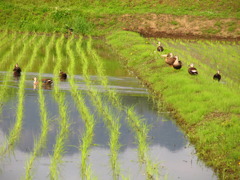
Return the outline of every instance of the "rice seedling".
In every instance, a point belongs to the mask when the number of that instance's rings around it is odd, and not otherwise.
[[[94,61],[93,61],[95,64],[95,68],[96,66],[98,76],[101,81],[102,84],[108,93],[109,98],[110,98],[114,105],[115,104],[119,108],[121,107],[121,103],[120,105],[121,100],[120,100],[118,95],[117,95],[116,91],[110,89],[108,85],[108,80],[106,75],[105,74],[104,66],[103,66],[102,62],[99,57],[96,53],[92,48],[92,38],[90,35],[87,45],[87,51],[90,56],[92,56]]]
[[[58,86],[59,82],[59,71],[61,68],[61,60],[62,62],[61,53],[61,44],[62,46],[64,36],[61,36],[61,38],[57,40],[56,47],[57,61],[56,65],[54,69],[54,77],[53,79],[54,83],[53,94],[55,99],[59,106],[59,113],[60,117],[59,124],[60,125],[59,129],[59,133],[58,133],[56,138],[56,142],[54,146],[53,154],[51,158],[50,171],[50,178],[53,179],[58,179],[59,177],[59,171],[58,167],[59,165],[62,161],[62,157],[65,151],[65,144],[68,138],[70,125],[68,121],[67,110],[67,104],[63,101],[65,101],[65,93],[61,92]]]
[[[6,96],[6,95],[8,88],[9,81],[12,77],[12,70],[13,66],[17,63],[15,62],[13,62],[9,64],[8,67],[7,73],[5,75],[3,79],[3,84],[0,88],[0,97],[1,101],[0,112],[1,114],[2,103],[3,105],[4,99]],[[17,62],[23,57],[26,52],[27,49],[25,47],[27,46],[24,46],[24,47],[17,57]],[[6,57],[2,57],[4,58],[1,62],[1,66],[3,66],[3,63],[7,62],[8,59],[7,56]],[[9,55],[13,52],[8,51],[9,52],[5,54],[8,55]],[[25,34],[20,40],[21,41],[25,38]],[[31,40],[35,38],[33,37],[32,37]]]
[[[36,141],[35,142],[33,151],[28,161],[27,162],[25,167],[26,171],[25,179],[29,180],[33,179],[32,171],[34,160],[40,155],[43,148],[45,147],[47,140],[49,128],[48,114],[45,105],[45,98],[43,92],[41,81],[40,81],[38,93],[39,95],[40,112],[41,120],[41,131],[39,139]],[[46,54],[44,60],[44,62],[41,67],[39,72],[39,76],[38,79],[41,79],[41,73],[44,72],[46,67],[48,63],[50,50],[53,46],[54,40],[55,40],[55,36],[52,36],[52,37],[49,43],[46,47]]]
[[[79,44],[77,44],[77,51],[80,52],[80,56],[83,63],[83,75],[85,79],[85,83],[87,84],[89,90],[88,93],[94,105],[97,109],[99,114],[103,115],[103,120],[108,130],[110,135],[109,140],[110,152],[110,159],[113,172],[113,178],[117,180],[120,174],[120,169],[118,161],[118,154],[120,147],[119,141],[120,133],[120,127],[119,118],[115,117],[114,116],[113,114],[102,101],[101,96],[96,90],[91,87],[91,81],[87,70],[88,68],[88,62],[87,58],[85,54],[81,49]]]
[[[94,132],[95,122],[94,116],[91,113],[89,109],[86,105],[84,98],[81,92],[82,91],[78,91],[78,88],[74,81],[75,61],[76,60],[72,49],[70,45],[70,43],[72,39],[71,39],[67,41],[66,48],[70,61],[70,64],[68,70],[70,77],[69,82],[71,86],[71,93],[74,98],[75,103],[77,106],[80,113],[85,124],[85,129],[86,129],[82,137],[81,142],[82,142],[79,148],[81,152],[81,175],[82,179],[92,179],[92,172],[91,165],[88,164],[90,146],[91,147],[93,143]],[[77,42],[77,44],[81,44],[82,42],[82,38],[81,36]]]
[[[11,152],[15,147],[16,142],[19,140],[20,135],[22,128],[23,113],[24,107],[24,100],[25,86],[26,72],[23,72],[19,83],[18,96],[18,101],[17,110],[16,115],[17,113],[16,121],[14,125],[14,126],[10,132],[8,139],[8,142],[6,143],[2,149],[0,154]],[[40,44],[41,44],[44,39],[43,37],[39,42],[34,48],[32,56],[31,56],[29,64],[26,67],[26,71],[30,68],[33,63],[34,59],[35,61],[35,56]]]
[[[158,177],[158,171],[157,164],[153,164],[150,160],[150,158],[148,154],[148,146],[147,142],[148,132],[148,128],[146,124],[145,125],[143,119],[139,118],[134,111],[133,107],[128,108],[121,105],[121,101],[118,94],[113,90],[110,90],[108,86],[108,80],[104,74],[103,64],[102,64],[100,59],[98,55],[96,53],[91,47],[92,42],[90,36],[88,43],[87,49],[88,53],[92,55],[93,59],[96,64],[95,67],[97,67],[98,76],[100,76],[102,85],[107,89],[107,93],[110,99],[113,103],[119,110],[123,110],[128,116],[128,123],[131,127],[135,134],[135,141],[136,139],[138,145],[139,161],[144,164],[146,165],[146,171],[147,177],[148,179],[156,177]],[[106,114],[109,114],[108,110],[107,112],[106,110]],[[103,107],[102,106],[98,104],[97,106]],[[97,97],[93,98],[97,100]],[[103,109],[102,112],[104,112]]]
[[[8,84],[11,77],[12,68],[14,65],[14,63],[12,63],[4,77],[3,83],[4,82],[3,86],[0,87],[0,94],[1,100],[0,105],[2,105],[6,96],[5,95],[7,91],[7,89],[9,89],[7,85]],[[26,33],[22,38],[20,38],[16,41],[16,44],[15,43],[12,44],[9,51],[8,51],[2,56],[2,60],[0,62],[0,67],[5,67],[5,65],[9,60],[8,56],[13,55],[13,50],[14,50],[16,46],[15,45],[17,44],[19,47],[20,45],[20,41],[26,37]],[[1,110],[2,106],[0,106],[0,112],[1,114]]]

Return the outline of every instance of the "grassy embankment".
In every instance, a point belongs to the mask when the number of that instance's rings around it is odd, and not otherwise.
[[[187,133],[188,137],[195,146],[200,157],[204,159],[207,165],[211,166],[219,173],[219,177],[223,179],[238,179],[240,176],[240,122],[239,124],[240,114],[239,85],[233,82],[229,83],[219,83],[212,80],[212,74],[215,70],[205,64],[196,58],[186,55],[185,59],[180,56],[184,62],[184,67],[179,71],[173,69],[167,66],[164,61],[156,51],[156,47],[153,46],[138,34],[129,32],[117,32],[107,37],[108,42],[123,58],[123,62],[126,67],[131,70],[153,91],[155,98],[164,100],[166,107],[171,110],[173,115],[177,118],[178,122]],[[197,62],[200,68],[200,72],[198,76],[190,76],[187,71],[187,64],[193,61]],[[168,47],[163,54],[175,50]],[[185,52],[190,54],[191,50]],[[228,69],[229,74],[232,69]],[[218,61],[225,61],[220,59]]]
[[[45,32],[55,32],[66,33],[68,28],[72,28],[75,34],[102,35],[109,33],[109,32],[123,27],[126,22],[120,21],[119,17],[125,14],[129,14],[134,16],[134,14],[146,14],[150,13],[163,14],[168,14],[180,16],[187,15],[201,17],[206,17],[202,20],[212,19],[216,19],[215,26],[208,29],[202,29],[203,34],[215,34],[219,32],[222,27],[227,27],[227,31],[231,32],[235,31],[238,26],[237,21],[225,22],[217,18],[240,18],[239,8],[240,6],[240,2],[236,0],[224,0],[220,1],[216,0],[212,1],[207,0],[199,1],[183,0],[185,1],[172,0],[174,1],[164,0],[160,2],[156,0],[150,1],[143,0],[125,1],[126,0],[119,1],[113,0],[107,1],[99,1],[95,0],[91,1],[79,1],[75,0],[65,1],[53,0],[45,1],[39,0],[35,1],[31,0],[4,0],[0,2],[0,29],[4,30],[7,29],[16,31]],[[178,26],[177,21],[171,20],[168,25],[172,24]]]

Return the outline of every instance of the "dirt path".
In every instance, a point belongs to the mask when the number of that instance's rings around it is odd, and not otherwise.
[[[218,18],[210,19],[205,17],[191,16],[188,15],[180,16],[164,14],[143,14],[135,15],[127,14],[118,18],[118,21],[122,23],[122,29],[126,30],[138,32],[147,37],[162,37],[193,38],[197,38],[227,40],[240,41],[240,19],[229,18],[223,19]]]

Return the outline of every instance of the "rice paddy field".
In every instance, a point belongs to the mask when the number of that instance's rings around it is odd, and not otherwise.
[[[24,33],[10,33],[6,31],[0,34],[0,145],[0,180],[19,179],[72,179],[173,179],[217,179],[216,174],[197,157],[195,150],[179,127],[175,123],[166,109],[157,107],[147,89],[131,73],[127,72],[119,62],[121,58],[109,48],[104,40],[100,38],[57,35],[43,35]],[[48,78],[53,80],[53,85],[46,87],[41,82],[36,86],[32,85],[34,76],[39,79]],[[13,67],[17,62],[22,70],[21,77],[13,77]],[[67,72],[68,76],[67,80],[62,81],[59,77],[59,70]]]

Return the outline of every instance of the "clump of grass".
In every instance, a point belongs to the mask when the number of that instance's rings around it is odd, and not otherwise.
[[[220,29],[212,28],[208,28],[201,31],[205,34],[216,34],[222,30]]]
[[[235,22],[232,22],[228,23],[228,31],[231,32],[235,31],[237,27],[237,23]]]
[[[179,24],[177,21],[171,21],[170,24],[175,25],[175,26]]]

